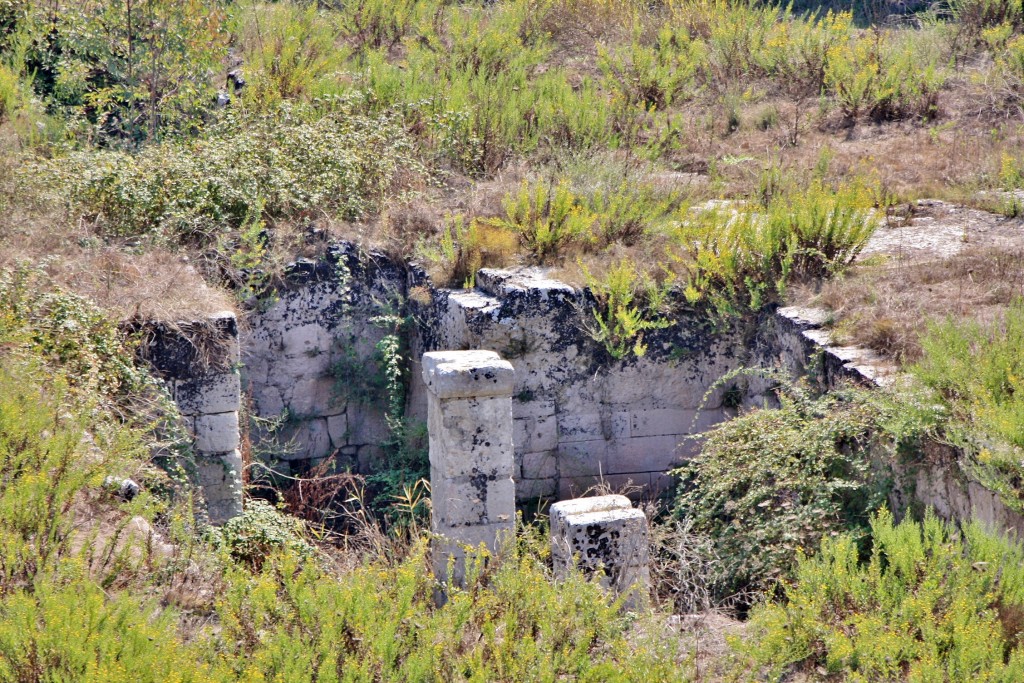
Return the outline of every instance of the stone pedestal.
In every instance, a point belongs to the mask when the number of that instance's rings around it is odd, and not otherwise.
[[[514,463],[512,427],[513,368],[494,352],[484,351],[427,352],[422,358],[422,373],[428,395],[429,453],[431,468],[432,528],[439,538],[434,547],[435,575],[442,580],[448,580],[448,564],[454,559],[452,581],[458,584],[464,579],[465,545],[476,546],[482,543],[492,552],[497,550],[504,537],[513,534],[515,516]]]
[[[601,571],[600,584],[617,593],[628,593],[627,606],[635,608],[645,605],[649,580],[647,519],[642,511],[633,508],[626,496],[613,495],[563,501],[552,505],[550,512],[552,553],[555,576],[564,576],[574,565],[589,575]]]

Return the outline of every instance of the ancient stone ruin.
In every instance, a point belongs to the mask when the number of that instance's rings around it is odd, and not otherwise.
[[[171,324],[158,323],[145,327],[147,341],[141,352],[165,383],[181,414],[184,426],[194,441],[194,475],[205,503],[208,521],[213,524],[220,524],[242,513],[243,487],[242,458],[240,452],[239,410],[241,405],[240,391],[238,326],[234,313],[226,312],[201,320]]]
[[[554,503],[550,509],[550,532],[553,566],[556,577],[563,577],[575,566],[588,575],[600,574],[600,584],[618,593],[628,593],[627,603],[632,607],[642,607],[649,583],[648,544],[648,523],[643,511],[633,508],[629,499],[621,495],[606,495],[594,497],[574,499]]]
[[[458,585],[464,576],[465,546],[484,545],[494,553],[504,538],[513,532],[515,520],[515,486],[513,480],[512,404],[513,366],[491,351],[428,352],[422,358],[422,377],[428,393],[429,450],[433,532],[440,537],[434,549],[435,573],[442,580],[449,578]],[[453,569],[450,578],[447,571],[451,562]]]
[[[669,472],[700,450],[700,434],[744,408],[773,402],[772,380],[744,375],[722,380],[740,368],[762,368],[789,377],[805,377],[825,390],[845,380],[876,385],[892,381],[892,367],[868,350],[833,344],[821,311],[799,308],[777,309],[744,326],[715,327],[704,314],[681,312],[670,327],[645,334],[646,355],[613,359],[593,337],[594,298],[589,291],[552,280],[536,269],[478,271],[473,289],[435,288],[421,268],[339,241],[321,259],[296,261],[272,297],[245,312],[241,333],[232,314],[172,325],[152,323],[146,355],[170,389],[195,440],[196,470],[213,523],[223,521],[241,512],[238,409],[240,388],[250,397],[253,416],[282,425],[273,435],[254,427],[250,440],[261,445],[266,464],[283,475],[300,476],[326,461],[333,471],[370,475],[386,468],[392,401],[366,380],[380,364],[379,346],[390,335],[400,335],[406,375],[403,419],[412,425],[428,423],[428,403],[466,399],[439,396],[427,385],[427,367],[418,367],[421,356],[449,349],[482,349],[499,355],[514,371],[501,405],[510,406],[512,469],[515,502],[568,500],[600,482],[615,488],[631,483],[642,496],[656,496],[673,490]],[[895,508],[911,498],[948,516],[967,516],[976,509],[983,520],[1024,533],[1024,517],[1000,504],[996,493],[950,468],[923,468],[897,473],[907,486],[897,486]],[[444,513],[454,520],[462,511],[457,506]],[[433,504],[445,507],[435,487]],[[480,424],[499,428],[486,418]]]

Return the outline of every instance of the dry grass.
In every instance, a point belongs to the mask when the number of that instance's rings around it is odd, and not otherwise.
[[[919,340],[929,318],[946,317],[991,320],[998,317],[1014,299],[1024,296],[1024,248],[972,247],[950,257],[931,261],[909,262],[892,261],[874,265],[861,265],[842,278],[826,283],[817,294],[805,291],[794,293],[793,298],[824,306],[834,311],[836,319],[834,331],[839,342],[871,348],[903,362],[914,361],[920,356]]]

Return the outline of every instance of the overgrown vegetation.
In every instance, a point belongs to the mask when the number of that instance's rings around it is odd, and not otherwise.
[[[1024,651],[1020,646],[1021,609],[1024,604],[1021,549],[1017,544],[991,535],[976,523],[966,524],[961,530],[928,514],[921,524],[908,519],[895,526],[891,514],[883,510],[871,518],[871,558],[863,563],[856,538],[846,535],[823,539],[818,554],[799,557],[794,580],[785,584],[785,603],[765,605],[754,610],[751,620],[757,635],[748,650],[752,661],[772,681],[797,671],[844,676],[845,680],[1018,680],[1024,673]]]
[[[779,407],[754,410],[722,424],[706,434],[700,454],[675,473],[682,478],[673,514],[690,521],[693,532],[710,537],[723,564],[712,588],[721,600],[751,590],[754,596],[770,591],[790,574],[800,553],[812,553],[822,539],[844,532],[855,541],[866,544],[869,516],[886,502],[890,484],[887,480],[888,462],[903,446],[914,444],[933,427],[939,415],[917,397],[904,392],[891,397],[873,395],[864,390],[850,389],[816,397],[807,389],[782,383],[777,388]]]
[[[582,576],[552,583],[542,528],[522,524],[515,544],[496,557],[477,556],[465,587],[435,585],[428,562],[423,429],[405,417],[408,363],[402,306],[380,311],[373,367],[342,359],[334,371],[349,400],[383,404],[387,428],[380,471],[364,479],[342,472],[344,537],[259,502],[218,532],[197,529],[186,479],[187,448],[166,391],[133,362],[133,343],[103,308],[142,315],[146,298],[176,298],[136,286],[173,262],[187,291],[227,282],[244,305],[260,305],[288,260],[320,249],[329,237],[352,236],[425,263],[439,285],[471,286],[481,266],[534,265],[589,288],[587,331],[613,360],[644,355],[649,339],[685,312],[732,324],[783,302],[796,285],[812,289],[847,270],[898,203],[937,194],[1019,216],[1023,177],[1018,120],[1024,100],[1024,20],[1019,2],[958,0],[895,24],[888,3],[858,3],[854,12],[729,0],[577,0],[277,2],[80,2],[0,1],[0,680],[190,681],[263,680],[700,680],[705,662],[654,618],[625,613]],[[930,517],[896,526],[883,510],[885,461],[933,430],[964,448],[967,470],[1020,509],[1024,304],[990,322],[935,321],[919,340],[888,315],[848,321],[871,346],[909,359],[924,390],[878,396],[846,389],[820,398],[801,388],[779,388],[779,408],[749,411],[709,433],[675,500],[675,545],[654,548],[677,609],[705,609],[728,600],[752,610],[754,629],[738,653],[765,676],[842,675],[851,680],[1020,678],[1019,548],[968,525],[959,533]],[[921,287],[932,287],[939,268],[966,272],[977,300],[1001,306],[1017,295],[1015,257],[980,252],[918,268]],[[141,479],[144,493],[128,503],[99,485],[108,474]],[[96,270],[103,283],[82,284]]]

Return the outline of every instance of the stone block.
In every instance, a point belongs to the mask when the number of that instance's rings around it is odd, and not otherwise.
[[[524,478],[516,481],[516,500],[522,502],[542,498],[551,498],[555,496],[557,488],[557,480],[553,478],[547,479],[534,479]]]
[[[357,456],[356,457],[359,474],[371,474],[382,471],[387,468],[386,456],[383,448],[377,444],[367,444],[358,446]]]
[[[511,364],[501,359],[496,352],[489,351],[446,351],[442,352],[429,352],[423,355],[422,368],[423,380],[431,393],[440,398],[454,398],[500,396],[511,396],[514,383],[514,372]]]
[[[558,469],[561,477],[579,477],[596,476],[608,471],[607,465],[608,455],[608,442],[603,440],[590,441],[560,444],[558,450]]]
[[[348,444],[349,431],[347,417],[346,413],[338,415],[332,415],[327,417],[327,428],[331,446],[336,449]]]
[[[331,338],[328,332],[320,325],[316,323],[308,323],[284,328],[281,334],[282,352],[285,356],[292,357],[315,355],[328,352],[331,344]]]
[[[637,437],[675,435],[691,433],[697,413],[691,410],[665,409],[649,409],[630,412],[630,436]]]
[[[639,437],[616,441],[609,444],[607,457],[604,463],[604,472],[611,474],[634,472],[666,471],[680,464],[683,460],[679,446],[685,436],[672,436]]]
[[[506,476],[512,476],[514,466],[512,436],[511,398],[495,396],[442,400],[432,394],[428,399],[428,429],[430,436],[430,461],[443,477],[451,479],[482,473]]]
[[[535,417],[531,425],[530,442],[530,450],[534,451],[555,450],[558,446],[558,423],[556,415],[552,415]]]
[[[564,576],[574,565],[587,574],[602,572],[601,584],[618,592],[631,591],[631,602],[636,606],[644,600],[649,582],[647,521],[643,512],[630,507],[578,513],[563,517],[557,527],[552,526],[551,542],[555,574]]]
[[[362,445],[366,444],[379,445],[389,438],[390,432],[384,414],[378,407],[359,404],[354,404],[347,410],[346,424],[348,431],[348,438],[347,443],[354,445]]]
[[[227,412],[223,413],[202,415],[195,417],[195,449],[200,452],[209,453],[222,453],[232,451],[238,448],[240,442],[238,412]]]
[[[260,387],[253,395],[253,400],[257,415],[264,417],[274,417],[279,416],[285,411],[285,404],[280,389],[272,385],[265,385]]]
[[[207,512],[210,523],[219,525],[242,513],[242,459],[237,449],[229,452],[215,455],[197,455],[196,460],[196,469],[197,483],[202,490],[207,506]]]
[[[544,451],[540,452],[524,453],[522,457],[522,477],[530,479],[554,479],[558,473],[557,466],[558,460],[556,451]]]
[[[175,381],[174,386],[174,399],[181,413],[187,415],[195,415],[207,413],[220,413],[236,411],[240,408],[240,376],[233,372],[208,375],[203,377]]]
[[[626,411],[614,411],[611,416],[611,437],[617,439],[631,437],[631,414]]]
[[[299,422],[286,424],[279,434],[279,442],[286,446],[278,457],[282,460],[307,460],[325,457],[332,452],[326,418],[313,418]]]
[[[605,438],[600,415],[595,413],[591,414],[563,414],[558,415],[558,437],[560,443],[568,443],[588,441]]]
[[[297,417],[322,416],[338,411],[339,399],[335,390],[334,380],[324,377],[317,377],[294,380],[282,393],[287,408],[292,415]]]
[[[532,418],[513,418],[513,443],[516,451],[522,452],[530,449],[529,445],[531,436]]]
[[[433,509],[433,518],[436,529],[442,531],[453,528],[496,523],[506,523],[514,520],[515,498],[515,484],[511,478],[499,478],[482,476],[454,481],[437,478],[432,471],[431,480],[431,497]]]
[[[664,473],[651,473],[651,483],[649,489],[650,494],[654,496],[666,496],[674,493],[679,482],[676,478]]]
[[[596,496],[563,500],[552,504],[549,510],[550,527],[552,536],[565,536],[567,532],[567,518],[574,515],[612,510],[628,509],[632,508],[632,504],[628,498],[622,495],[612,494],[613,495]]]

